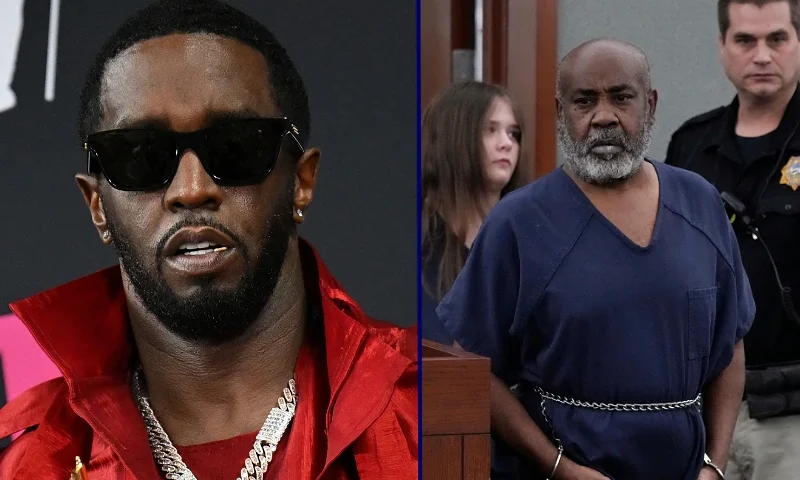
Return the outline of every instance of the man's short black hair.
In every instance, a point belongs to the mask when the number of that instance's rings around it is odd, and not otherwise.
[[[303,81],[286,51],[269,30],[253,18],[226,4],[216,0],[160,0],[146,7],[127,20],[103,46],[90,66],[80,98],[79,125],[80,142],[84,142],[87,135],[97,130],[103,114],[101,104],[101,87],[107,64],[128,48],[143,41],[172,34],[183,34],[200,33],[214,34],[237,40],[261,52],[267,60],[269,83],[281,114],[289,118],[299,128],[299,140],[305,147],[310,133],[310,114],[307,95]]]
[[[797,0],[718,0],[717,10],[719,30],[724,42],[727,32],[730,27],[730,6],[733,4],[751,4],[760,8],[770,3],[774,3],[785,2],[789,4],[790,9],[791,21],[796,31],[800,34],[800,2]]]

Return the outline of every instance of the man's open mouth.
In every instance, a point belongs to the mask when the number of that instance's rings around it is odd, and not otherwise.
[[[229,236],[218,230],[208,227],[190,227],[182,229],[174,235],[167,241],[163,253],[165,257],[191,256],[199,256],[225,252],[234,248],[235,243]]]
[[[177,250],[176,255],[202,255],[212,253],[221,252],[229,249],[228,248],[211,242],[205,241],[207,242],[193,243],[185,243],[180,245]]]

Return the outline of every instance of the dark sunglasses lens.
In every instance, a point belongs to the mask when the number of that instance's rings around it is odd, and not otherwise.
[[[253,184],[262,181],[274,168],[286,129],[285,122],[279,120],[260,119],[234,122],[209,129],[205,140],[206,158],[209,172],[221,185],[238,185]]]
[[[168,133],[149,130],[132,130],[128,131],[98,133],[89,139],[89,146],[95,153],[110,184],[116,188],[123,190],[147,190],[162,187],[171,179],[176,167],[176,146]]]

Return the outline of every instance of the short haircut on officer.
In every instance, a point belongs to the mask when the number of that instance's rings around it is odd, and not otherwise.
[[[718,16],[718,22],[720,33],[724,39],[730,27],[730,6],[734,4],[745,4],[754,5],[760,8],[771,3],[788,3],[790,8],[791,16],[791,22],[797,32],[800,33],[800,0],[718,0],[717,10]]]

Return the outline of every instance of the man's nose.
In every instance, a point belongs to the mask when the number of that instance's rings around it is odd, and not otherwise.
[[[619,125],[619,119],[615,113],[609,108],[607,108],[601,105],[600,107],[592,118],[591,126],[595,128],[606,128],[615,127]]]
[[[164,198],[165,207],[173,213],[183,209],[193,210],[203,208],[211,210],[217,210],[222,201],[222,189],[214,181],[205,169],[196,153],[191,150],[186,150],[182,155],[175,175],[167,189]]]
[[[758,42],[756,49],[756,53],[754,59],[755,63],[762,66],[767,65],[772,62],[772,49],[763,42]]]

